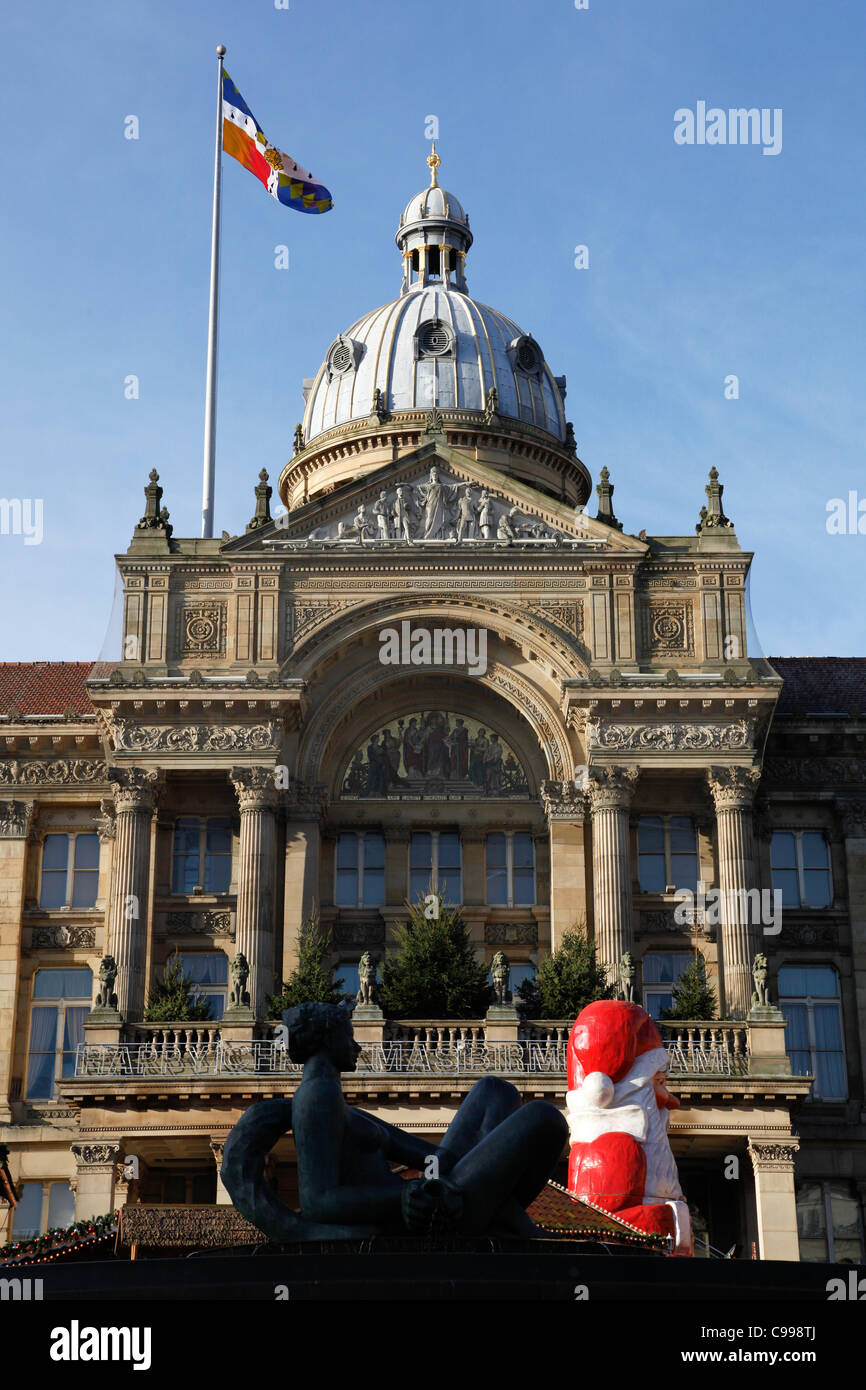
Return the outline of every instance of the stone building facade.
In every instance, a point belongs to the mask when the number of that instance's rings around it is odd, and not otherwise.
[[[382,958],[409,899],[431,890],[460,903],[480,960],[506,953],[513,989],[574,925],[585,925],[615,983],[658,1015],[697,949],[719,998],[719,1018],[666,1026],[677,1110],[672,1137],[699,1234],[744,1258],[862,1258],[866,1152],[866,661],[763,658],[749,634],[747,584],[751,555],[740,548],[713,470],[692,536],[630,535],[616,516],[608,471],[602,468],[594,517],[585,510],[594,489],[565,414],[566,389],[529,333],[467,294],[469,220],[457,199],[439,187],[435,155],[430,186],[408,203],[396,237],[404,268],[400,295],[335,338],[316,377],[305,383],[305,414],[279,482],[280,515],[264,470],[245,532],[217,540],[174,537],[156,471],[145,488],[146,510],[118,564],[123,583],[123,658],[113,665],[49,663],[0,667],[0,1130],[21,1197],[16,1231],[110,1210],[123,1202],[226,1202],[219,1178],[221,1146],[236,1117],[258,1097],[287,1093],[297,1081],[267,1003],[293,966],[299,924],[315,909],[330,933],[336,972],[354,987],[361,954]],[[350,1100],[435,1137],[482,1069],[501,1071],[525,1093],[564,1102],[564,1019],[523,1023],[506,1009],[474,1021],[362,1019],[363,1069],[345,1083]],[[213,1010],[210,1023],[145,1023],[148,994],[175,950]],[[294,1190],[291,1140],[277,1148],[275,1176],[289,1201]]]

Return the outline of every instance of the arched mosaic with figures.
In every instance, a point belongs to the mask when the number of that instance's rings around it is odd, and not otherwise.
[[[353,754],[343,779],[341,793],[343,799],[444,797],[450,799],[471,799],[528,798],[529,786],[524,768],[511,746],[495,730],[471,717],[451,710],[423,710],[389,721],[370,734]]]

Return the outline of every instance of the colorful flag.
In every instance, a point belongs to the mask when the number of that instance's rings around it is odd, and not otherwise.
[[[330,210],[333,205],[329,191],[314,180],[312,174],[268,142],[258,123],[226,71],[223,71],[223,149],[256,175],[272,196],[286,206],[305,213],[321,213]]]

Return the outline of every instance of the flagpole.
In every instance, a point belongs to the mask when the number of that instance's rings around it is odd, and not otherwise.
[[[209,314],[206,386],[202,510],[202,538],[211,538],[213,534],[215,463],[216,411],[220,238],[222,126],[223,121],[222,100],[224,45],[219,45],[216,50],[218,58],[218,86],[214,172]]]

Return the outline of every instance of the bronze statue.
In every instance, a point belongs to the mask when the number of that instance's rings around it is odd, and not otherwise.
[[[221,1178],[237,1209],[275,1243],[429,1232],[432,1226],[467,1235],[494,1234],[525,1237],[539,1234],[526,1210],[545,1184],[564,1147],[568,1134],[565,1118],[555,1106],[538,1099],[523,1105],[517,1088],[497,1077],[485,1076],[470,1090],[438,1146],[345,1102],[339,1074],[354,1071],[360,1049],[353,1036],[350,1005],[304,1004],[283,1013],[291,1061],[304,1064],[301,1083],[293,1098],[257,1102],[245,1112],[230,1133],[224,1147]],[[265,1160],[279,1138],[291,1129],[296,1149],[300,1214],[280,1202],[265,1179]],[[439,1175],[405,1181],[390,1165],[399,1164]]]

